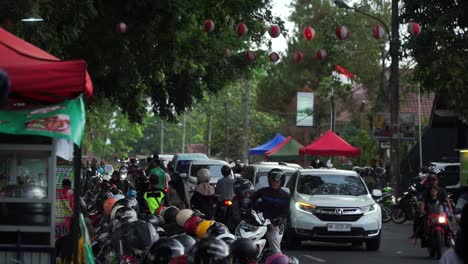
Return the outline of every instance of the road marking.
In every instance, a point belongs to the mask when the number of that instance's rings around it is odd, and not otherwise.
[[[325,262],[326,262],[325,260],[309,255],[304,255],[302,256],[316,261],[324,263]]]

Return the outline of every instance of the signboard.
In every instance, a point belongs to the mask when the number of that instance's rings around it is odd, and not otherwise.
[[[297,95],[297,105],[296,122],[296,126],[305,127],[313,126],[314,103],[314,93],[306,92],[298,92]]]
[[[392,135],[391,128],[390,113],[379,112],[374,115],[373,124],[373,134],[374,138],[381,140],[390,140]],[[400,133],[400,139],[405,140],[414,140],[415,136],[415,113],[399,113]]]
[[[461,150],[460,153],[460,181],[461,187],[468,187],[468,150]]]
[[[65,101],[59,104],[24,110],[0,110],[0,133],[23,135],[34,135],[67,139],[72,141],[76,144],[80,146],[85,124],[85,115],[83,99],[80,95],[76,99]]]
[[[66,178],[71,180],[72,184],[74,183],[73,176],[73,166],[70,164],[57,164],[56,171],[56,183],[57,189],[62,188],[62,180]]]

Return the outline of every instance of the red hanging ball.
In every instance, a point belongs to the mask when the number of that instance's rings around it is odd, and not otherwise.
[[[268,32],[269,34],[272,38],[276,38],[281,34],[281,30],[279,26],[275,24],[271,26]]]
[[[336,28],[336,35],[338,38],[339,39],[343,41],[348,39],[350,36],[350,32],[348,28],[344,26],[340,26]]]
[[[298,62],[302,61],[303,57],[303,54],[299,51],[297,51],[295,55],[295,60]]]
[[[409,34],[413,36],[417,36],[420,35],[421,31],[421,28],[419,24],[415,22],[412,22],[408,24],[408,26],[407,30]]]
[[[276,63],[280,58],[279,54],[277,52],[274,52],[270,53],[269,57],[271,62]]]
[[[122,33],[126,33],[128,31],[128,27],[126,23],[122,22],[118,22],[120,23],[117,23],[116,28],[117,32]]]
[[[248,61],[255,61],[257,57],[257,55],[255,51],[246,51],[245,56]]]
[[[236,30],[239,36],[241,37],[245,36],[248,32],[248,28],[247,27],[244,23],[240,22],[242,23],[238,23],[236,27]]]
[[[373,34],[374,38],[379,39],[383,38],[385,34],[385,30],[384,29],[381,25],[377,24],[376,24],[373,29]]]
[[[327,52],[323,49],[321,49],[317,51],[316,55],[317,59],[321,60],[321,61],[325,60],[327,56]]]
[[[303,34],[307,41],[308,40],[312,40],[314,39],[316,34],[314,29],[310,26],[308,26],[304,29]]]
[[[208,33],[210,33],[214,31],[215,27],[215,25],[213,21],[208,19],[204,21],[204,30]]]

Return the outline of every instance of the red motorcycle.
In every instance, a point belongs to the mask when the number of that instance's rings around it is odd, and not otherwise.
[[[425,236],[427,248],[431,257],[435,257],[436,259],[440,259],[446,248],[452,247],[454,245],[452,232],[450,226],[450,221],[442,205],[438,205],[434,210],[431,210],[431,212],[428,216],[427,220]]]

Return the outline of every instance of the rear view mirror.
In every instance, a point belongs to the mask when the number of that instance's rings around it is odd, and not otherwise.
[[[372,192],[372,196],[375,197],[381,197],[382,195],[382,191],[380,190],[374,189]]]
[[[180,173],[180,177],[183,179],[187,178],[187,173]]]

